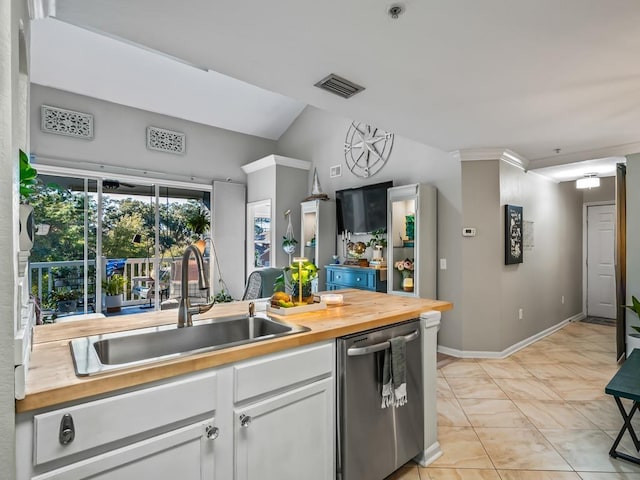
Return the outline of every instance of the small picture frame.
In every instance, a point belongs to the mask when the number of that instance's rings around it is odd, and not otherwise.
[[[507,265],[523,263],[523,207],[506,204],[505,207],[505,265]]]

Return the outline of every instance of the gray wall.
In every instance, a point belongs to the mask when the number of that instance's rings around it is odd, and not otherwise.
[[[601,181],[600,187],[591,189],[582,190],[583,194],[583,203],[598,202],[604,202],[608,201],[615,202],[615,177],[605,177],[600,179]],[[571,185],[575,188],[575,182],[565,182]]]
[[[274,141],[221,129],[141,110],[59,90],[33,84],[31,88],[31,152],[39,156],[53,159],[79,161],[77,168],[94,169],[100,164],[134,169],[133,175],[145,170],[183,177],[195,177],[208,180],[230,180],[244,183],[246,178],[240,166],[273,153],[275,149]],[[89,141],[41,132],[39,107],[43,104],[94,114],[94,139]],[[153,126],[186,133],[186,152],[183,156],[146,149],[146,126]]]
[[[635,296],[640,299],[640,248],[637,247],[640,245],[640,189],[636,188],[640,181],[640,154],[635,154],[627,156],[626,196],[627,222],[627,235],[626,239],[627,251],[627,265],[626,304],[631,304],[631,297]]]
[[[396,135],[390,159],[383,169],[373,177],[366,179],[354,176],[347,168],[344,157],[344,141],[351,120],[328,113],[313,107],[307,107],[280,139],[276,147],[279,154],[312,162],[312,170],[317,167],[318,177],[323,191],[333,198],[336,190],[391,180],[397,185],[416,183],[430,183],[438,188],[438,257],[447,259],[447,270],[438,270],[438,297],[455,303],[454,310],[444,313],[438,343],[456,348],[462,335],[462,299],[461,218],[461,203],[460,162],[447,153]],[[342,164],[342,177],[329,178],[330,166]],[[312,175],[309,175],[308,192],[311,187]],[[341,255],[341,243],[338,248]]]
[[[499,160],[462,162],[463,227],[476,228],[476,236],[463,238],[462,243],[463,285],[464,327],[457,344],[447,345],[460,350],[476,350],[501,351],[501,286],[500,267],[503,263],[503,236],[501,228]]]
[[[463,162],[462,171],[464,226],[477,228],[477,236],[463,240],[464,278],[464,313],[463,350],[500,352],[517,343],[582,312],[582,192],[576,190],[573,183],[557,184],[533,173],[525,173],[520,169],[498,160]],[[523,220],[534,222],[534,247],[524,251],[524,264],[504,265],[504,204],[523,206]],[[523,309],[523,319],[519,320],[519,309]],[[560,302],[563,294],[566,303]]]

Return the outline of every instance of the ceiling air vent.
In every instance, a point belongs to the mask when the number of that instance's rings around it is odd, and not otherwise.
[[[321,88],[344,98],[349,98],[365,89],[365,87],[360,86],[335,74],[330,74],[314,85],[317,87]]]

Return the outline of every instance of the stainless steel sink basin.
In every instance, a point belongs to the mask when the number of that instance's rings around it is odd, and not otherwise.
[[[85,376],[163,360],[236,346],[303,332],[310,329],[290,324],[264,316],[233,316],[196,322],[192,327],[178,328],[175,324],[86,337],[72,340],[70,344],[77,376]]]

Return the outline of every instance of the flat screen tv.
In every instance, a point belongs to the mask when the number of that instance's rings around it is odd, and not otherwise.
[[[336,210],[338,233],[346,231],[356,234],[370,233],[375,230],[386,229],[387,223],[387,189],[393,186],[393,182],[390,181],[356,188],[340,190],[336,191]]]

